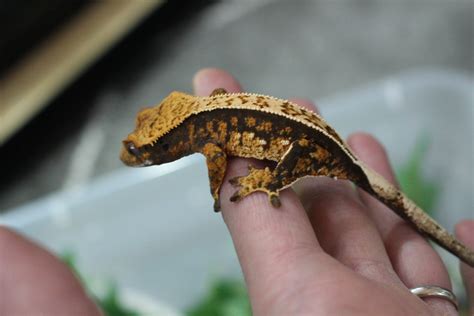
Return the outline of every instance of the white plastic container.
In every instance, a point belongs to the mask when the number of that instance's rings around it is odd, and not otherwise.
[[[180,309],[185,308],[202,296],[212,278],[223,275],[240,276],[240,270],[230,237],[220,215],[213,213],[204,158],[195,155],[164,166],[139,169],[124,168],[85,187],[54,194],[12,210],[0,217],[0,222],[15,228],[56,252],[70,250],[77,254],[79,268],[85,275],[97,278],[116,280],[120,286],[140,291]],[[460,218],[473,218],[473,160],[473,115],[474,103],[473,80],[465,75],[446,71],[417,71],[398,76],[325,100],[317,100],[323,115],[344,136],[351,132],[363,130],[374,133],[385,145],[395,166],[407,159],[420,134],[429,134],[431,145],[424,164],[427,177],[438,180],[441,185],[441,195],[437,204],[435,217],[450,230]],[[448,262],[455,265],[457,261],[448,254]]]

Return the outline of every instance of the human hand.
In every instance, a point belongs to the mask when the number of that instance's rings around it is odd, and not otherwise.
[[[264,193],[254,193],[237,203],[230,202],[229,198],[235,190],[228,182],[231,177],[246,175],[248,160],[235,158],[229,163],[226,178],[221,189],[221,200],[222,214],[233,239],[248,288],[254,315],[431,315],[435,312],[442,315],[457,315],[456,310],[450,302],[437,298],[421,299],[411,293],[408,289],[423,285],[432,285],[452,289],[446,269],[438,255],[424,238],[414,231],[408,224],[363,191],[355,190],[348,182],[322,178],[307,178],[299,183],[300,199],[291,188],[280,193],[282,205],[280,209],[273,208]],[[348,143],[360,158],[391,182],[396,181],[383,148],[376,140],[367,134],[357,133],[349,138]],[[194,77],[194,87],[196,95],[207,96],[216,88],[223,88],[230,92],[240,92],[241,88],[238,82],[226,72],[215,69],[204,69]],[[315,107],[309,100],[295,99],[293,101],[315,111]],[[470,280],[466,283],[473,282],[472,269],[463,266]],[[252,161],[252,165],[263,165],[258,161]]]
[[[0,226],[0,316],[46,315],[50,316],[63,315],[102,315],[93,301],[88,298],[84,290],[67,266],[46,250],[5,227]]]

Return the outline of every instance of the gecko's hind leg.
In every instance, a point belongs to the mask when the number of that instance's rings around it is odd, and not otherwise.
[[[273,171],[273,180],[268,186],[269,191],[274,192],[278,192],[290,186],[299,179],[308,176],[326,176],[341,179],[348,179],[347,170],[343,161],[344,157],[333,154],[324,147],[312,141],[305,139],[300,139],[292,143],[280,162],[277,165]]]
[[[273,171],[274,180],[269,186],[270,190],[279,191],[291,185],[299,179],[308,176],[325,176],[337,179],[346,179],[350,178],[346,166],[345,156],[332,154],[329,150],[317,143],[303,138],[292,143],[290,147]]]
[[[229,180],[229,181],[233,186],[240,187],[232,196],[230,199],[231,201],[236,202],[240,200],[251,193],[259,191],[267,193],[269,197],[271,203],[276,207],[280,206],[280,202],[278,196],[278,192],[274,191],[270,191],[268,188],[273,180],[273,174],[271,170],[267,167],[263,169],[259,169],[249,166],[249,173],[247,176],[235,177]]]
[[[231,198],[232,201],[237,201],[250,194],[256,191],[262,191],[267,193],[273,206],[280,207],[279,192],[288,187],[301,178],[308,176],[327,176],[335,178],[344,179],[348,178],[347,170],[343,161],[340,155],[334,155],[328,150],[322,146],[316,143],[303,138],[292,142],[282,159],[271,172],[269,168],[259,169],[250,168],[250,172],[247,176],[234,178],[230,180],[231,184],[242,187]]]
[[[305,139],[293,142],[288,149],[283,158],[277,165],[272,172],[268,167],[264,169],[256,169],[250,166],[249,167],[249,174],[246,176],[233,178],[229,182],[235,186],[239,186],[241,188],[231,197],[231,201],[237,201],[250,194],[257,191],[266,192],[272,205],[278,208],[281,204],[279,197],[279,191],[296,180],[300,174],[294,174],[293,172],[296,168],[300,156],[304,156],[309,142]]]

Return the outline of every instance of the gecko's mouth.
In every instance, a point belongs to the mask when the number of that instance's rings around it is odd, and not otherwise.
[[[153,161],[149,159],[145,159],[143,160],[144,157],[135,156],[134,154],[131,154],[129,150],[125,147],[123,147],[120,154],[120,160],[126,165],[132,167],[145,167],[153,165]]]
[[[128,150],[124,147],[123,147],[120,154],[120,160],[126,165],[132,167],[140,167],[144,163],[134,155],[130,154]]]
[[[143,161],[143,162],[140,166],[140,167],[144,167],[153,165],[153,162],[152,161],[147,159],[148,160]]]

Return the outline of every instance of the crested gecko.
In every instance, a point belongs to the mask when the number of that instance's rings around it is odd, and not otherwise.
[[[256,191],[266,192],[273,207],[280,207],[279,192],[290,186],[299,179],[308,176],[323,176],[350,181],[386,205],[402,218],[412,224],[415,229],[458,257],[469,265],[474,267],[474,252],[459,241],[395,187],[357,158],[337,133],[318,115],[289,101],[263,95],[247,93],[228,93],[222,88],[213,91],[209,97],[198,97],[179,92],[173,92],[157,106],[144,109],[137,114],[135,130],[124,140],[120,158],[127,166],[144,166],[157,165],[173,161],[193,153],[200,153],[205,155],[215,212],[220,210],[219,191],[226,173],[227,159],[231,157],[253,158],[276,162],[276,167],[259,169],[249,166],[249,175],[232,178],[229,182],[238,188],[229,200],[236,202]]]

